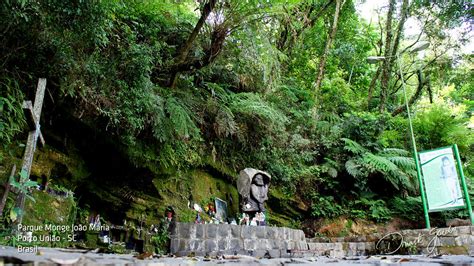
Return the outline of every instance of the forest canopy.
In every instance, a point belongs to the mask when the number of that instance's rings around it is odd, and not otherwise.
[[[418,201],[419,191],[413,157],[404,96],[404,81],[411,111],[418,151],[455,144],[459,146],[469,185],[474,175],[473,159],[474,95],[472,50],[466,48],[472,38],[472,5],[467,1],[386,0],[368,21],[362,15],[365,1],[341,0],[246,0],[188,0],[104,1],[72,0],[5,0],[0,2],[0,141],[1,145],[0,164],[7,156],[11,146],[23,141],[20,137],[27,127],[21,106],[24,99],[33,98],[37,78],[44,77],[48,79],[44,116],[42,120],[44,127],[65,116],[110,137],[125,156],[137,166],[147,168],[157,174],[175,172],[202,167],[210,167],[227,176],[234,177],[244,167],[264,169],[272,175],[272,183],[290,197],[297,195],[309,206],[308,217],[362,216],[379,221],[390,218],[390,209],[400,215],[410,215],[403,207],[406,202]],[[366,58],[375,56],[384,59],[371,64]],[[417,49],[428,43],[428,47],[422,51]],[[415,31],[406,30],[415,24]]]

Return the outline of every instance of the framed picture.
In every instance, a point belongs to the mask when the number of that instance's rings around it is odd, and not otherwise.
[[[224,200],[217,198],[215,198],[215,202],[216,212],[215,216],[218,220],[223,222],[227,222],[227,204]]]
[[[464,208],[465,204],[462,191],[460,186],[459,177],[457,170],[457,163],[453,155],[453,150],[451,146],[438,149],[420,152],[419,155],[421,168],[423,175],[423,181],[425,188],[429,212],[439,211],[453,209]]]

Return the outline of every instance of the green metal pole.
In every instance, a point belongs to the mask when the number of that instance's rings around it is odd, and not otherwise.
[[[458,148],[456,144],[454,144],[453,147],[457,163],[457,167],[460,174],[462,187],[463,187],[464,196],[466,201],[466,205],[471,221],[471,225],[474,225],[474,218],[471,206],[470,199],[466,182],[462,167],[462,163],[461,162],[459,153]]]
[[[397,52],[397,61],[403,89],[405,101],[409,123],[411,138],[412,145],[413,147],[413,151],[418,180],[419,184],[423,207],[426,226],[427,229],[430,229],[430,222],[427,203],[423,182],[421,172],[419,161],[414,134],[409,105],[408,104],[408,100],[406,92],[405,83],[400,62],[399,55]]]

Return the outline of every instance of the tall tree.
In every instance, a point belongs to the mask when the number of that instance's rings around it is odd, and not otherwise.
[[[369,87],[367,101],[367,110],[370,110],[370,103],[372,99],[375,86],[376,83],[380,76],[381,68],[380,66],[379,66],[376,71],[376,72],[371,81]]]
[[[394,41],[392,49],[391,57],[390,58],[392,66],[394,64],[393,63],[396,59],[396,55],[398,51],[399,44],[403,34],[404,26],[405,23],[409,13],[409,5],[408,0],[403,0],[401,10],[400,16],[400,20],[398,24]]]
[[[422,93],[422,90],[426,85],[429,91],[430,89],[430,80],[423,77],[422,71],[423,70],[419,69],[416,71],[418,80],[418,85],[414,95],[412,95],[408,103],[409,106],[413,105],[420,97]],[[402,104],[394,110],[390,115],[395,116],[401,113],[406,110],[406,108],[405,104]]]
[[[387,18],[385,30],[386,32],[385,46],[384,55],[386,59],[383,63],[382,69],[381,80],[380,101],[379,108],[380,112],[384,112],[388,91],[388,87],[391,74],[392,62],[391,58],[392,54],[392,37],[393,35],[392,30],[392,26],[393,14],[395,10],[396,0],[389,0],[389,8],[387,14]]]
[[[336,0],[336,6],[334,14],[334,17],[331,30],[327,40],[324,52],[320,60],[319,64],[318,73],[315,86],[316,90],[319,90],[324,74],[324,70],[326,63],[327,58],[331,48],[334,41],[337,30],[337,26],[339,18],[340,11],[345,2],[345,1],[340,0]]]
[[[176,66],[184,63],[194,42],[202,28],[206,20],[210,14],[213,10],[216,4],[216,0],[210,0],[204,4],[201,14],[199,19],[188,38],[181,48],[176,58]],[[180,68],[174,68],[171,74],[170,83],[170,87],[174,87],[176,82],[176,78]]]

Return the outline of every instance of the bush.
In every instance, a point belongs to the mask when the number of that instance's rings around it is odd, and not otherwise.
[[[453,113],[450,107],[442,104],[434,104],[416,114],[413,123],[417,143],[419,149],[431,149],[457,144],[461,153],[467,154],[469,153],[469,149],[474,143],[474,132],[467,127],[468,119],[457,115]]]
[[[312,199],[311,212],[311,216],[316,217],[329,217],[331,218],[340,216],[344,214],[344,211],[341,205],[338,204],[335,200],[333,196],[324,196],[314,193],[313,192]]]
[[[356,218],[364,218],[378,222],[383,222],[388,220],[392,217],[392,213],[387,206],[385,201],[381,199],[376,199],[362,198],[359,200],[357,200],[350,204],[351,210],[351,214]],[[365,217],[362,216],[365,211]]]
[[[18,83],[14,80],[7,77],[0,78],[0,143],[6,146],[12,142],[14,136],[22,130],[26,124],[22,108],[22,102],[25,98],[19,87]]]
[[[421,221],[423,216],[423,206],[420,197],[412,197],[408,196],[410,197],[404,198],[396,197],[391,200],[389,204],[395,215],[408,220],[413,221]]]

